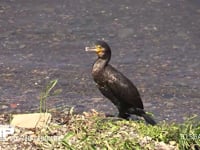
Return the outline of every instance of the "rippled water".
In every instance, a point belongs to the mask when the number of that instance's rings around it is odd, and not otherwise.
[[[21,112],[34,111],[38,110],[40,94],[44,89],[46,84],[54,79],[58,79],[58,83],[55,89],[61,89],[61,93],[48,99],[48,108],[69,108],[73,106],[77,112],[87,111],[91,109],[96,109],[104,112],[108,114],[115,114],[116,110],[110,102],[102,96],[95,86],[90,73],[93,63],[96,58],[95,54],[85,52],[84,47],[89,45],[98,39],[105,39],[110,45],[112,49],[112,58],[111,63],[133,81],[140,91],[146,110],[153,113],[157,120],[182,121],[185,117],[200,113],[200,46],[199,38],[200,36],[200,7],[198,0],[185,1],[187,0],[172,1],[168,0],[164,2],[159,0],[124,0],[126,1],[114,0],[109,1],[77,0],[68,2],[62,0],[54,1],[52,0],[27,2],[26,0],[0,1],[0,76],[0,112],[4,113],[9,112]]]

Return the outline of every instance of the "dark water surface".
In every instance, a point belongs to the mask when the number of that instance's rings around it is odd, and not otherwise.
[[[132,80],[138,88],[141,94],[146,110],[153,113],[157,120],[181,121],[187,116],[200,113],[200,4],[200,0],[179,0],[175,1],[169,0],[164,1],[158,0],[76,0],[71,1],[57,0],[0,0],[0,113],[36,111],[39,106],[39,101],[40,93],[48,82],[54,79],[58,79],[59,81],[55,89],[62,89],[62,94],[48,98],[48,108],[68,108],[74,106],[76,111],[80,112],[95,109],[111,114],[115,114],[116,110],[110,102],[102,96],[95,86],[90,73],[93,62],[96,58],[95,54],[85,52],[84,47],[90,45],[98,39],[105,39],[110,45],[112,49],[112,59],[111,63]]]

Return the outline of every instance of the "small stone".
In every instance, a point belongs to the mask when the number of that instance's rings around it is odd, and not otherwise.
[[[26,135],[33,135],[35,133],[32,131],[27,131],[23,134]]]
[[[155,145],[155,149],[158,150],[176,150],[176,147],[171,145],[169,145],[163,142],[156,142]]]
[[[9,107],[6,105],[2,105],[1,108],[3,109],[7,109]]]
[[[149,143],[152,139],[151,137],[147,136],[146,136],[142,138],[140,143],[141,145],[145,145]]]
[[[177,145],[176,144],[176,141],[169,141],[169,144],[173,146]]]
[[[11,121],[11,125],[24,128],[41,128],[45,126],[50,122],[51,118],[51,114],[49,113],[34,113],[32,114],[19,114],[13,115],[13,120]]]
[[[27,45],[23,44],[18,47],[21,49],[22,49],[26,47],[26,46]]]

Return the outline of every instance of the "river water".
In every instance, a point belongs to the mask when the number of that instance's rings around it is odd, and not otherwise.
[[[92,109],[105,112],[107,114],[115,114],[117,111],[111,103],[99,93],[91,76],[91,71],[92,65],[96,58],[96,54],[84,52],[84,47],[90,45],[98,39],[103,39],[109,43],[112,49],[112,59],[110,63],[130,78],[140,91],[144,104],[146,110],[153,113],[157,121],[163,120],[180,122],[187,117],[200,113],[200,15],[200,2],[197,0],[180,0],[174,1],[168,0],[164,1],[158,0],[112,0],[108,1],[104,0],[75,0],[71,1],[57,0],[30,1],[24,0],[0,0],[0,113],[9,113],[37,111],[39,107],[39,101],[41,93],[45,89],[45,85],[54,79],[58,79],[58,83],[54,89],[62,92],[48,98],[47,103],[49,109],[58,108],[64,109],[75,107],[76,112],[88,111]]]

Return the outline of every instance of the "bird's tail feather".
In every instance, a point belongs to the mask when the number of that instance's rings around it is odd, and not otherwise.
[[[152,125],[156,125],[156,123],[154,119],[149,115],[145,113],[144,113],[142,114],[141,114],[143,118],[144,118],[146,122]]]
[[[156,123],[153,118],[142,109],[140,108],[131,108],[127,111],[131,114],[134,114],[140,116],[142,116],[145,120],[146,122],[152,125],[156,125]]]

